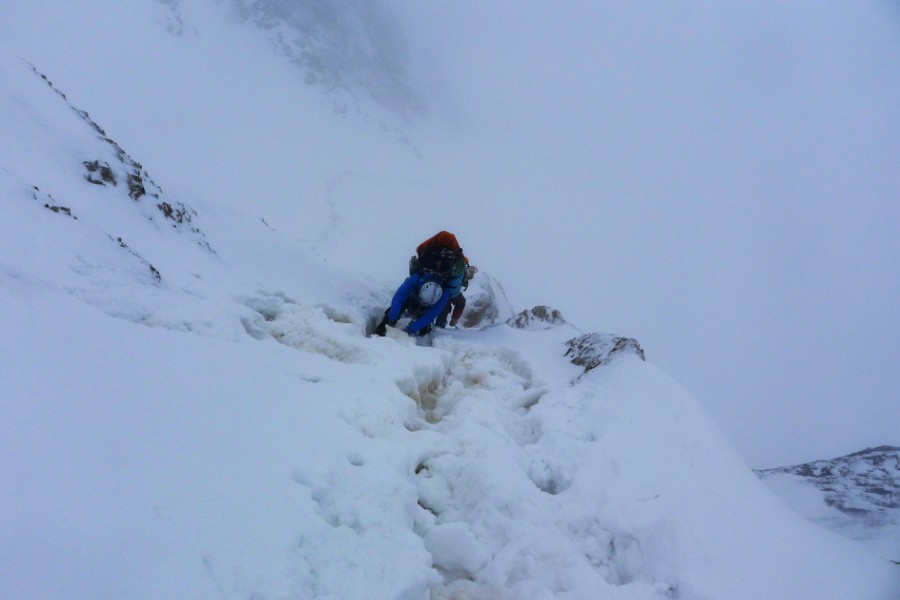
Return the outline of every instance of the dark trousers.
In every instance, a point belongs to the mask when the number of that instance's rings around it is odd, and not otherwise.
[[[452,323],[455,324],[461,316],[464,310],[466,304],[466,300],[463,294],[459,294],[459,295],[449,300],[444,308],[437,318],[435,324],[439,327],[446,327],[449,316]]]

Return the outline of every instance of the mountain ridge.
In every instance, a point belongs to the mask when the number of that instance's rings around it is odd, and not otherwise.
[[[900,564],[900,523],[900,448],[888,445],[882,445],[861,450],[844,456],[784,467],[756,470],[757,475],[801,515],[849,538],[866,542],[880,555]]]

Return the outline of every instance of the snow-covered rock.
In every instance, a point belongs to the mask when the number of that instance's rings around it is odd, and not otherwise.
[[[620,356],[627,353],[632,353],[645,360],[644,352],[637,340],[630,338],[615,336],[611,334],[591,333],[573,338],[566,342],[567,349],[566,354],[574,364],[584,367],[585,373],[597,367],[608,363],[616,356]]]
[[[541,305],[523,311],[508,320],[506,323],[512,327],[529,330],[540,330],[569,324],[562,315],[559,310]]]
[[[466,308],[461,321],[463,326],[469,328],[480,328],[505,322],[513,315],[513,309],[500,282],[484,271],[479,271],[470,282],[465,292],[466,302]]]
[[[833,459],[815,461],[798,465],[756,471],[762,480],[800,514],[841,534],[865,542],[883,556],[900,564],[900,448],[889,446],[878,446]]]

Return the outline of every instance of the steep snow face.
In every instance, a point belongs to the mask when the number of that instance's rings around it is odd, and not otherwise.
[[[900,449],[888,446],[880,446],[830,460],[822,460],[800,465],[756,471],[765,483],[800,514],[841,534],[864,542],[885,558],[900,562]]]
[[[417,239],[405,240],[395,279],[364,278],[336,266],[282,223],[302,221],[338,234],[321,205],[278,211],[279,199],[260,199],[186,176],[193,168],[161,159],[160,141],[146,143],[137,124],[123,123],[124,139],[82,102],[71,102],[18,57],[0,61],[0,130],[11,134],[0,148],[0,383],[0,538],[0,595],[11,598],[445,598],[834,599],[857,597],[893,600],[900,589],[896,567],[794,516],[751,474],[690,394],[639,356],[637,343],[618,346],[613,335],[587,336],[561,317],[537,323],[533,309],[525,329],[506,326],[515,313],[497,280],[480,271],[469,290],[482,318],[468,329],[441,331],[421,341],[392,328],[386,338],[366,337],[372,320],[387,304]],[[134,25],[151,5],[88,4],[91,16]],[[336,120],[310,123],[310,134],[334,131],[340,143],[387,148]],[[153,173],[151,192],[134,199],[126,182],[139,164],[138,174]],[[195,156],[197,173],[220,173],[216,153]],[[151,8],[177,8],[185,23],[213,26],[188,13],[189,3],[169,2]],[[303,171],[332,173],[335,157],[326,152]],[[395,145],[383,164],[406,164],[408,148]],[[165,110],[152,113],[146,103],[147,121],[165,128]],[[191,221],[173,219],[161,205],[184,208]],[[273,149],[261,144],[255,166],[265,163]],[[258,211],[283,215],[274,228]],[[313,103],[309,87],[301,86],[296,96]],[[329,248],[354,242],[334,234]],[[383,263],[394,254],[368,248]]]

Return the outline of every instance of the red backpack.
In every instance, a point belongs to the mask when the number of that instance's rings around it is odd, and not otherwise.
[[[464,256],[456,238],[451,232],[441,231],[430,238],[421,243],[417,248],[417,256],[413,256],[410,260],[410,273],[431,274],[446,279],[451,275],[460,260],[464,260]]]

